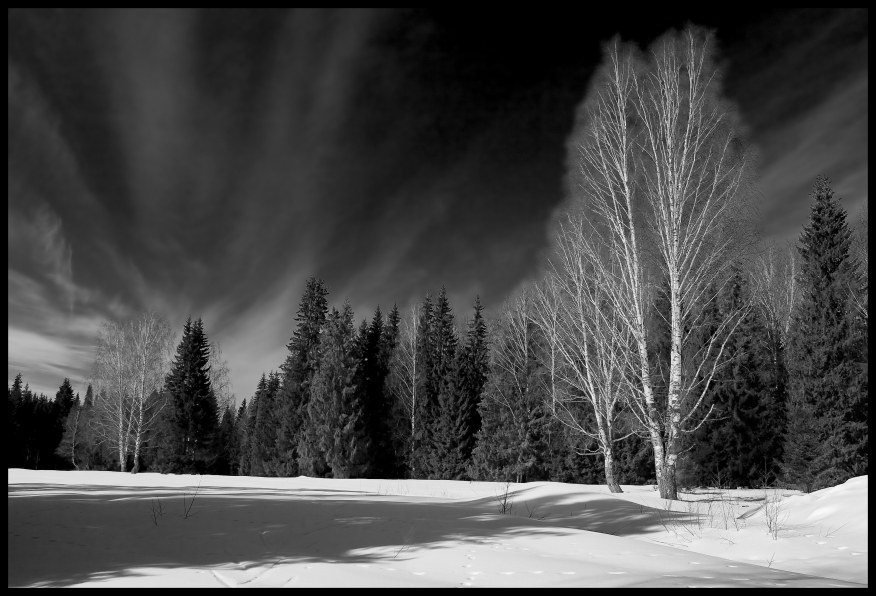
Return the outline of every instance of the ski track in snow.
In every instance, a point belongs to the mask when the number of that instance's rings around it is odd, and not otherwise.
[[[761,507],[763,491],[706,491],[681,495],[684,501],[664,502],[649,487],[625,486],[622,494],[610,494],[605,487],[542,482],[512,485],[514,506],[510,515],[498,513],[496,500],[501,484],[480,482],[231,477],[8,470],[8,586],[195,587],[440,586],[549,587],[733,587],[866,586],[868,569],[867,476],[808,495],[780,492],[781,524],[776,538],[767,532]],[[191,499],[199,482],[201,486],[188,518],[184,514],[183,501]]]

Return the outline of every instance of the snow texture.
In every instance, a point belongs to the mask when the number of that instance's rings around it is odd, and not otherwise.
[[[445,481],[272,478],[8,470],[8,586],[197,587],[364,586],[610,586],[749,586],[866,586],[868,569],[867,476],[853,479],[839,486],[804,496],[793,491],[707,490],[681,494],[683,501],[663,502],[649,486],[623,486],[624,494],[611,494],[605,486],[546,483],[510,484],[511,513],[500,514],[496,501],[507,485],[498,483]],[[776,522],[771,533],[766,520],[771,513]]]

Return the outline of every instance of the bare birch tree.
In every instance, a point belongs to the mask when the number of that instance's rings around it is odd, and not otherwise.
[[[107,443],[117,450],[121,473],[126,471],[127,459],[134,416],[131,384],[133,379],[131,367],[130,345],[125,339],[125,326],[123,322],[112,320],[103,322],[98,333],[96,355],[91,374],[91,382],[94,388],[94,417],[92,421],[94,431],[99,443]]]
[[[503,370],[512,381],[510,385],[518,395],[527,395],[529,379],[526,368],[533,357],[532,350],[533,346],[532,329],[534,321],[533,312],[532,290],[525,286],[513,296],[506,300],[501,309],[498,320],[492,322],[490,335],[497,339],[492,343],[491,358],[491,368]],[[519,414],[512,405],[517,400],[507,397],[501,387],[496,387],[495,391],[486,393],[485,397],[493,399],[508,411],[516,424]]]
[[[164,315],[153,311],[145,311],[137,314],[126,322],[126,340],[130,343],[131,371],[134,377],[132,384],[133,414],[132,434],[134,464],[131,473],[138,473],[140,465],[140,453],[145,436],[154,426],[159,414],[164,407],[166,398],[161,394],[174,349],[174,338],[169,321]]]
[[[173,337],[167,319],[158,313],[147,311],[124,321],[113,320],[103,323],[98,335],[96,356],[91,375],[91,381],[95,389],[93,428],[99,442],[112,444],[118,452],[120,471],[126,471],[127,458],[133,446],[134,473],[138,472],[140,451],[146,433],[152,428],[163,405],[161,392],[173,347]]]
[[[227,361],[223,358],[223,354],[221,344],[217,341],[210,341],[209,373],[210,381],[215,395],[220,417],[226,408],[230,408],[233,413],[236,409],[236,398],[233,392],[233,387],[230,378],[230,368]]]
[[[535,286],[531,291],[537,300],[537,304],[530,305],[533,311],[530,315],[537,324],[543,337],[544,352],[541,356],[546,373],[541,376],[546,386],[547,393],[550,397],[550,411],[553,416],[557,414],[557,406],[559,369],[561,358],[559,348],[561,321],[561,293],[555,288],[556,283],[553,276],[549,275],[542,281],[543,287]]]
[[[413,451],[415,446],[417,387],[418,369],[417,334],[420,315],[419,305],[415,303],[410,306],[401,322],[397,344],[390,365],[390,388],[392,393],[402,405],[410,421],[410,435],[411,463],[415,460]]]
[[[583,244],[593,267],[594,282],[604,287],[607,303],[632,337],[634,348],[627,356],[632,409],[651,438],[659,490],[662,498],[677,499],[675,472],[681,445],[681,433],[703,421],[701,406],[739,316],[728,315],[702,346],[694,346],[701,309],[710,298],[709,289],[725,283],[744,208],[746,161],[735,122],[719,96],[717,72],[710,58],[711,36],[689,28],[681,34],[672,32],[655,41],[647,61],[616,41],[607,47],[606,62],[598,77],[595,90],[584,104],[583,119],[572,140],[578,185],[569,208],[586,222],[579,232],[589,240]],[[670,349],[665,398],[658,398],[649,354],[655,346],[645,324],[654,285],[662,281],[668,286]]]
[[[558,228],[556,254],[543,284],[535,286],[534,316],[546,340],[547,354],[556,353],[561,360],[561,365],[552,368],[564,390],[554,395],[553,408],[555,417],[573,430],[595,440],[603,456],[606,482],[611,492],[622,492],[614,472],[613,443],[623,438],[616,436],[621,408],[628,400],[629,383],[626,377],[626,354],[633,346],[630,330],[611,307],[607,290],[593,273],[592,258],[598,254],[596,248],[588,244],[586,224],[580,217],[569,216]]]
[[[796,251],[792,246],[780,247],[771,242],[766,248],[765,252],[755,262],[751,276],[753,284],[755,304],[774,337],[772,341],[780,347],[786,344],[794,309],[798,299]]]
[[[56,454],[62,457],[69,456],[74,469],[80,470],[76,460],[77,451],[77,447],[81,442],[80,437],[82,433],[82,426],[80,422],[84,406],[80,403],[76,403],[71,410],[64,424],[64,432],[60,443],[56,450]]]

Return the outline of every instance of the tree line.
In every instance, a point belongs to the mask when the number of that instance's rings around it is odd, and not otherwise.
[[[662,36],[646,55],[616,39],[605,46],[605,58],[580,109],[569,147],[569,195],[555,222],[544,270],[487,318],[478,299],[463,325],[456,320],[444,289],[401,312],[396,306],[357,325],[350,305],[329,309],[325,282],[311,277],[301,299],[285,363],[261,377],[254,395],[237,406],[222,393],[228,367],[208,340],[201,320],[188,321],[176,349],[166,319],[153,312],[102,327],[86,402],[50,402],[22,391],[20,376],[10,390],[10,430],[17,441],[14,461],[27,466],[49,465],[53,449],[70,465],[183,473],[203,472],[246,475],[604,482],[615,492],[625,483],[656,482],[663,498],[677,498],[678,486],[711,484],[754,486],[780,481],[811,490],[868,472],[867,210],[854,233],[827,179],[816,177],[811,211],[796,250],[755,250],[750,156],[733,109],[722,95],[711,34],[690,28]]]

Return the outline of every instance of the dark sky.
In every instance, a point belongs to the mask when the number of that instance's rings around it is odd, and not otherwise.
[[[645,12],[625,8],[616,12],[539,12],[497,13],[389,11],[151,11],[13,10],[8,12],[8,383],[20,371],[33,388],[53,396],[64,376],[80,391],[93,359],[95,333],[100,321],[150,306],[167,312],[178,333],[186,316],[203,317],[207,333],[222,344],[238,400],[253,393],[259,374],[282,363],[305,281],[311,274],[325,279],[335,305],[348,298],[360,319],[395,302],[401,306],[445,285],[458,316],[467,314],[477,293],[487,306],[496,305],[535,270],[547,241],[546,222],[563,198],[565,143],[604,42],[615,33],[645,46],[666,29],[692,23],[715,28],[725,65],[725,92],[738,106],[758,155],[764,229],[772,238],[795,239],[808,215],[810,189],[817,173],[828,175],[852,216],[867,196],[868,11],[864,10]]]

